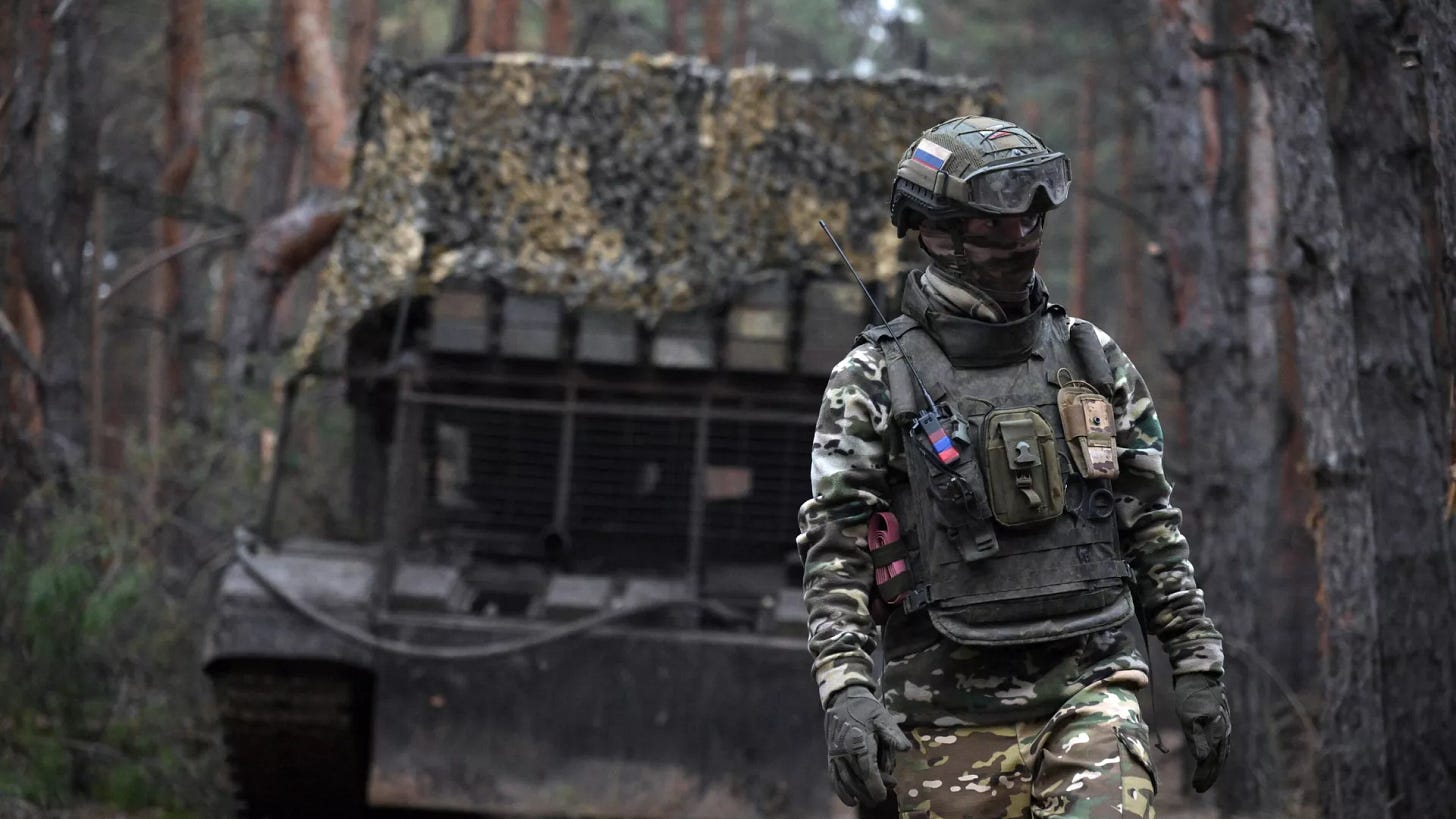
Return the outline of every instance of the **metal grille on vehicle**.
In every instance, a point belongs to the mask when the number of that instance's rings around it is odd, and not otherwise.
[[[586,574],[631,571],[678,576],[708,564],[782,564],[792,548],[796,511],[807,490],[807,456],[814,423],[812,408],[752,409],[700,399],[690,402],[625,393],[526,401],[503,395],[415,394],[428,407],[425,448],[429,474],[422,543],[445,548],[468,547],[477,553],[547,560]]]

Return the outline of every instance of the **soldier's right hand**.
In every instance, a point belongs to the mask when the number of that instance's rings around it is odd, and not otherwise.
[[[888,787],[893,785],[894,752],[910,750],[911,742],[900,729],[889,712],[869,690],[862,686],[851,686],[833,695],[826,710],[825,726],[831,781],[840,800],[849,806],[874,806],[884,801],[888,794]]]

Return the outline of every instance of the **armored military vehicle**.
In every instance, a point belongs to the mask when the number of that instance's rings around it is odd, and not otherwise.
[[[413,66],[376,62],[360,123],[350,213],[336,242],[287,387],[339,372],[354,416],[351,483],[361,544],[298,538],[274,543],[267,524],[243,535],[237,562],[226,572],[204,659],[220,709],[241,811],[247,817],[359,816],[376,807],[516,816],[808,818],[847,814],[828,790],[793,539],[807,483],[807,451],[824,379],[871,313],[816,223],[821,217],[837,229],[859,268],[882,292],[900,266],[901,247],[884,215],[888,176],[902,149],[922,127],[957,113],[994,110],[994,90],[962,80],[899,75],[870,80],[754,69],[725,72],[667,57],[610,64],[505,56]]]

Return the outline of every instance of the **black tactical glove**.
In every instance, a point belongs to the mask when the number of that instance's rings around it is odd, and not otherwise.
[[[1189,673],[1175,677],[1176,709],[1196,763],[1192,783],[1195,791],[1202,793],[1211,788],[1229,751],[1231,726],[1229,707],[1223,685],[1216,676],[1200,673]]]
[[[894,752],[909,750],[911,743],[876,696],[863,686],[851,686],[833,695],[826,710],[825,726],[831,780],[836,793],[845,805],[871,807],[884,801],[894,781],[890,775],[894,766]]]

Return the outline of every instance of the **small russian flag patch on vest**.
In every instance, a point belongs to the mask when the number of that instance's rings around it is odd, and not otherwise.
[[[951,154],[951,150],[923,139],[918,142],[913,150],[911,159],[935,171],[940,171],[945,165]]]
[[[920,424],[927,436],[937,456],[943,464],[950,465],[959,459],[959,452],[933,412],[927,412],[920,418]]]

